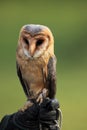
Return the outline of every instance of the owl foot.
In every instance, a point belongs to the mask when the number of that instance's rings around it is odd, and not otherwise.
[[[29,101],[27,101],[24,105],[19,111],[22,111],[23,112],[27,109],[33,105],[33,102]]]
[[[42,94],[41,92],[37,99],[37,103],[38,101],[40,105],[41,104],[45,98],[46,98],[48,94],[48,91],[45,87],[42,91]]]

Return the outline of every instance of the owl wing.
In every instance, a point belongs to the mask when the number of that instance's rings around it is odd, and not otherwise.
[[[28,86],[26,82],[24,80],[22,76],[21,70],[20,67],[16,61],[17,74],[19,78],[21,84],[25,93],[27,97],[29,96],[27,88],[28,88]]]
[[[57,61],[55,56],[56,55],[52,56],[49,60],[47,67],[47,72],[48,72],[46,81],[48,82],[46,82],[49,93],[48,97],[50,98],[54,98],[56,91],[56,61]]]

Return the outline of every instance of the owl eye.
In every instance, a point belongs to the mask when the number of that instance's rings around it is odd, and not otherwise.
[[[39,46],[43,44],[44,40],[43,39],[39,39],[38,41],[37,39],[36,46]]]
[[[28,45],[29,45],[29,41],[25,38],[23,38],[24,42]]]

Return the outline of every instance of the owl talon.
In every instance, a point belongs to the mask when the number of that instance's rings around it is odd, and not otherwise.
[[[42,92],[37,99],[36,101],[40,103],[42,103],[43,99]]]
[[[42,92],[43,96],[43,98],[46,98],[48,94],[48,91],[45,87]]]
[[[46,99],[48,92],[48,91],[45,87],[42,91],[42,92],[39,96],[36,101],[39,102],[40,105],[43,101],[45,97]]]
[[[27,101],[24,105],[19,111],[22,111],[23,112],[27,109],[33,105],[34,104],[30,101]]]

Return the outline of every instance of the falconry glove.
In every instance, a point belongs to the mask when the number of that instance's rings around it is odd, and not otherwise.
[[[46,98],[46,100],[45,98],[41,104],[36,103],[34,104],[26,110],[24,112],[22,111],[17,112],[11,115],[6,115],[2,120],[0,124],[0,130],[60,130],[59,119],[60,116],[59,105],[58,101],[56,99],[52,99]]]

